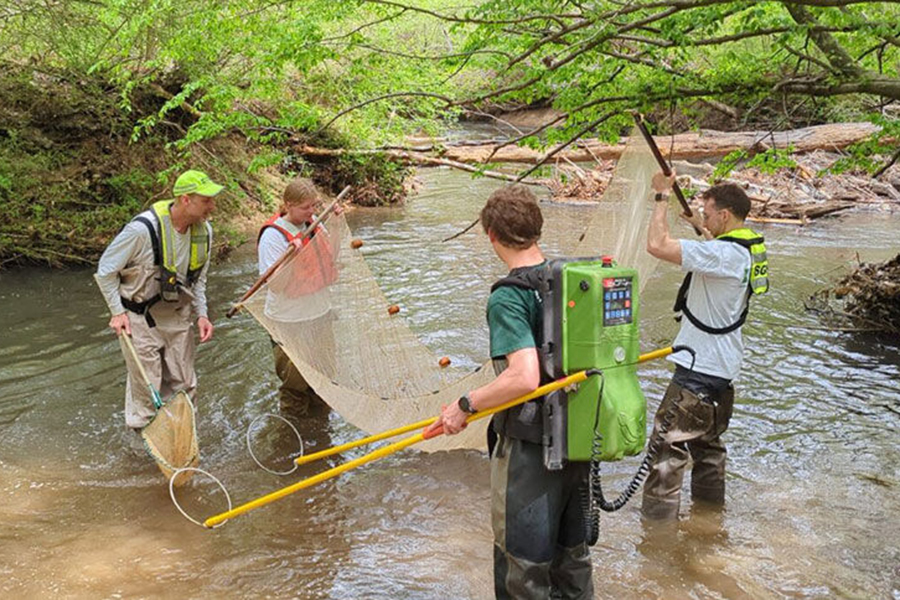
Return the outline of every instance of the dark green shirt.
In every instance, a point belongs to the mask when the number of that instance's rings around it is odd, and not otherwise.
[[[490,353],[493,360],[505,359],[508,354],[524,348],[537,348],[542,324],[541,306],[538,292],[511,286],[504,286],[496,289],[489,297],[486,312],[490,338]],[[528,269],[535,267],[524,267]]]

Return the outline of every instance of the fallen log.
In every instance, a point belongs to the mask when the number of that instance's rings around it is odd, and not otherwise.
[[[755,223],[770,224],[807,225],[807,220],[803,218],[796,219],[790,218],[775,218],[757,217],[747,216],[746,221]]]
[[[298,154],[306,156],[336,157],[344,155],[365,154],[380,154],[391,157],[404,162],[428,166],[446,166],[469,172],[478,173],[486,177],[529,185],[545,186],[546,181],[530,178],[520,179],[514,175],[491,170],[483,170],[468,164],[444,158],[434,157],[419,153],[402,150],[359,150],[319,148],[305,145],[299,145],[294,148]]]
[[[819,149],[836,150],[844,148],[867,137],[881,129],[876,125],[865,122],[821,125],[781,132],[758,131],[740,132],[724,132],[703,130],[655,138],[664,156],[677,159],[721,157],[737,150],[762,151],[775,147],[784,149],[792,145],[795,152],[803,153]],[[483,163],[490,157],[490,162],[513,162],[537,164],[553,147],[540,151],[524,147],[511,146],[502,148],[491,156],[497,144],[485,144],[480,146],[456,147],[446,147],[441,157],[464,163]],[[612,145],[593,140],[584,140],[562,151],[558,155],[574,162],[585,162],[600,159],[618,159],[625,147],[628,138],[624,138],[620,143]]]

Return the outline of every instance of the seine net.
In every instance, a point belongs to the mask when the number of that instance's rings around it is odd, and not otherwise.
[[[489,382],[494,376],[489,360],[474,372],[464,373],[452,367],[441,368],[438,356],[422,343],[406,324],[402,314],[390,314],[389,304],[359,249],[355,249],[343,214],[334,216],[243,305],[285,351],[316,392],[348,422],[371,434],[436,416],[443,404],[448,404],[467,391]],[[653,202],[649,201],[651,177],[659,168],[642,138],[632,135],[614,174],[580,239],[573,239],[563,247],[566,256],[613,255],[619,264],[637,268],[642,286],[657,264],[646,251],[646,233]],[[437,437],[421,447],[426,451],[484,447],[487,418],[470,425],[461,435]]]

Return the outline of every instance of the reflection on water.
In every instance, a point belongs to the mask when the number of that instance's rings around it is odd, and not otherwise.
[[[88,271],[32,271],[0,274],[0,595],[13,597],[250,596],[361,598],[490,598],[489,480],[486,459],[475,451],[423,456],[411,451],[393,456],[239,518],[210,533],[179,517],[157,469],[122,424],[123,364],[115,340],[106,329],[107,313]],[[856,214],[799,229],[767,227],[773,266],[773,292],[756,302],[746,333],[750,347],[728,440],[730,457],[726,513],[705,515],[685,505],[683,522],[664,532],[642,529],[636,503],[601,520],[601,538],[593,553],[598,598],[900,597],[900,447],[899,342],[825,330],[803,310],[802,300],[856,260],[883,260],[896,252],[897,216]],[[422,194],[403,208],[355,210],[348,218],[391,302],[404,305],[403,316],[435,352],[465,366],[481,364],[488,350],[483,312],[490,282],[504,271],[483,240],[479,256],[461,254],[462,244],[439,242],[471,223],[495,183],[441,170],[424,172]],[[212,269],[209,294],[217,327],[213,341],[199,349],[200,394],[198,401],[202,465],[225,483],[235,503],[242,503],[339,463],[337,458],[302,467],[290,477],[278,477],[259,470],[247,453],[245,436],[249,423],[264,412],[277,412],[277,388],[267,336],[246,314],[224,320],[224,309],[255,277],[252,246]],[[669,312],[680,274],[663,266],[644,291],[644,349],[665,344],[677,331]],[[587,208],[545,205],[545,248],[556,254],[582,231]],[[335,415],[299,423],[308,452],[353,439],[359,434]],[[192,510],[219,510],[214,485],[199,478],[183,491]],[[659,362],[642,369],[644,389],[654,409],[670,374]],[[638,460],[603,466],[610,487],[625,485]],[[265,438],[261,449],[277,466],[278,443]]]

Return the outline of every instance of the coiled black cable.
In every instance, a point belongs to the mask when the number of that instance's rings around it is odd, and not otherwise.
[[[596,413],[590,465],[587,485],[581,498],[585,521],[587,542],[589,546],[594,546],[599,538],[599,511],[614,512],[624,507],[641,486],[657,457],[662,439],[667,432],[676,413],[677,402],[673,402],[662,418],[658,429],[648,444],[647,451],[634,476],[621,494],[614,501],[608,501],[603,494],[600,467],[600,458],[602,454],[602,435],[599,431],[599,413],[603,395],[604,384],[602,380],[598,396],[598,409]],[[696,357],[694,350],[686,346],[675,346],[672,353],[683,351],[689,352],[692,357],[689,370],[693,370]]]

